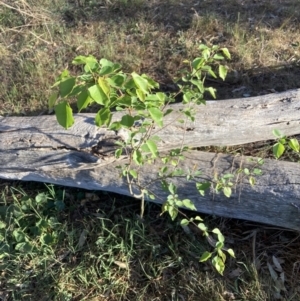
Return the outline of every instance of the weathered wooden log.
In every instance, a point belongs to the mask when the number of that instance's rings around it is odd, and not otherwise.
[[[94,126],[94,114],[77,114],[75,125],[69,130],[62,129],[57,123],[54,116],[24,117],[0,117],[0,178],[30,181],[38,181],[95,190],[104,190],[129,195],[127,184],[119,175],[119,171],[114,167],[126,161],[126,154],[117,161],[109,153],[114,150],[113,140],[121,139],[115,132]],[[273,139],[272,130],[277,127],[286,135],[300,134],[300,89],[282,93],[253,98],[208,102],[207,106],[197,106],[196,124],[188,123],[184,129],[181,123],[175,122],[180,116],[175,112],[170,114],[165,122],[166,127],[156,130],[161,139],[160,151],[166,151],[181,144],[184,136],[184,144],[193,147],[209,145],[232,145],[264,140]],[[178,177],[172,179],[179,188],[179,195],[194,201],[198,211],[227,217],[243,219],[300,230],[300,171],[299,164],[272,160],[266,160],[262,167],[263,175],[257,178],[257,184],[252,188],[245,179],[240,179],[232,196],[229,200],[221,194],[215,194],[212,189],[204,198],[197,192],[194,182],[187,182],[184,178]],[[194,150],[186,154],[186,159],[182,164],[182,168],[197,168],[201,170],[204,178],[212,179],[215,173],[221,174],[234,171],[242,166],[246,167],[250,164],[245,157],[233,157],[229,155],[205,153]],[[156,201],[162,203],[166,196],[155,180],[160,164],[158,160],[154,165],[144,167],[141,171],[141,181],[146,185],[152,182],[149,188],[157,197]],[[174,109],[179,110],[182,105],[173,105]],[[115,120],[120,117],[120,112],[114,115]]]

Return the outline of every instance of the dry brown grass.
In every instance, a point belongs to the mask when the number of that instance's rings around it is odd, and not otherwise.
[[[98,57],[105,57],[122,64],[126,70],[134,70],[144,72],[158,80],[166,90],[172,83],[185,58],[197,55],[197,45],[202,42],[210,44],[219,44],[229,48],[233,56],[229,66],[232,72],[225,83],[217,83],[218,99],[239,97],[245,94],[254,96],[274,91],[282,91],[298,87],[300,75],[299,71],[300,43],[299,31],[300,5],[296,0],[288,0],[281,3],[277,1],[259,1],[241,0],[219,1],[213,0],[200,2],[192,0],[182,2],[178,1],[147,1],[143,0],[121,1],[55,1],[0,1],[1,26],[0,53],[3,68],[1,73],[0,112],[7,114],[21,113],[32,114],[45,108],[50,86],[59,71],[70,65],[72,58],[79,54],[92,54]],[[240,87],[244,88],[236,92]]]

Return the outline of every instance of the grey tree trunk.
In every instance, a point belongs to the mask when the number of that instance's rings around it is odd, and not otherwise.
[[[122,138],[120,134],[105,128],[99,128],[94,125],[94,114],[77,114],[75,124],[71,129],[65,130],[58,125],[54,116],[25,117],[0,117],[0,178],[44,182],[95,190],[103,190],[130,195],[126,181],[120,177],[116,166],[126,162],[126,154],[116,161],[112,154],[115,148],[114,142]],[[196,147],[212,145],[226,146],[273,139],[272,130],[276,128],[288,136],[300,134],[300,89],[253,98],[208,102],[206,106],[197,107],[196,122],[183,125],[177,121],[181,116],[177,111],[183,107],[179,104],[171,106],[175,111],[168,116],[163,129],[155,128],[156,135],[160,136],[159,151],[164,152],[182,144]],[[231,198],[226,197],[211,190],[203,197],[196,191],[195,182],[187,182],[182,176],[172,179],[177,186],[180,197],[193,200],[198,211],[226,217],[242,219],[300,230],[300,163],[284,162],[267,159],[262,167],[263,175],[257,178],[256,186],[251,187],[246,178],[238,177]],[[245,157],[200,152],[195,149],[186,154],[186,159],[182,164],[183,169],[200,169],[203,177],[196,180],[213,180],[215,174],[221,175],[228,172],[232,173],[241,167],[250,167],[254,164]],[[143,167],[140,172],[141,182],[148,187],[156,197],[156,202],[163,203],[166,195],[155,180],[161,163],[157,160],[154,165]],[[115,113],[114,119],[119,119],[122,113]]]

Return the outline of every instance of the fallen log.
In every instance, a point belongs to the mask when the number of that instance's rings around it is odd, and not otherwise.
[[[64,130],[58,125],[54,116],[24,117],[0,117],[0,178],[43,182],[95,190],[104,190],[129,195],[127,184],[119,175],[119,171],[115,167],[127,161],[126,154],[117,161],[109,154],[115,150],[114,141],[120,138],[119,134],[94,125],[94,114],[77,114],[75,124],[70,130]],[[208,102],[207,106],[197,106],[196,123],[188,123],[185,128],[176,121],[181,116],[175,111],[183,108],[179,104],[171,106],[176,110],[166,118],[164,129],[154,129],[163,141],[158,145],[161,152],[168,150],[181,144],[184,136],[184,144],[193,147],[212,145],[231,145],[273,139],[272,130],[277,127],[286,135],[295,135],[300,133],[300,89],[287,92],[252,98]],[[284,227],[300,231],[300,169],[298,163],[284,162],[267,159],[262,167],[263,175],[257,178],[257,184],[253,187],[244,179],[239,179],[233,194],[230,199],[211,190],[203,197],[197,192],[194,182],[187,182],[182,176],[173,179],[179,190],[179,195],[183,198],[189,198],[196,204],[197,211],[226,217],[242,219]],[[197,167],[207,180],[212,180],[216,172],[220,175],[230,171],[232,173],[239,168],[253,164],[245,157],[233,157],[229,155],[205,153],[194,150],[188,153],[182,165],[184,169]],[[148,187],[157,197],[156,202],[162,203],[166,196],[155,180],[160,164],[158,160],[154,165],[144,167],[140,173],[142,184],[153,183]],[[120,113],[115,113],[114,119],[120,118]]]

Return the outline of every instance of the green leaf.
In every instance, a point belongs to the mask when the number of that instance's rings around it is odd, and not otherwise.
[[[274,129],[272,132],[274,136],[278,137],[279,138],[283,137],[282,133],[277,129]]]
[[[54,235],[49,234],[51,233],[45,233],[47,234],[43,234],[40,238],[40,242],[44,245],[51,245],[55,240],[53,236]]]
[[[148,147],[151,153],[153,158],[157,158],[158,154],[157,146],[155,142],[151,140],[148,140],[146,143],[146,144]]]
[[[254,177],[252,176],[249,177],[249,182],[252,187],[255,185],[255,181],[256,182]]]
[[[178,163],[178,162],[174,160],[173,161],[172,159],[171,164],[176,167]]]
[[[163,112],[157,108],[153,107],[151,108],[149,108],[149,112],[151,117],[155,122],[158,126],[162,127],[163,125]]]
[[[50,217],[48,220],[48,224],[52,229],[60,227],[61,224],[60,223],[56,217]],[[56,201],[55,204],[57,203]],[[61,206],[60,204],[59,206]]]
[[[20,242],[25,241],[25,235],[21,230],[17,230],[17,229],[13,231],[13,235],[16,241],[16,242]]]
[[[235,176],[233,174],[229,173],[225,174],[222,178],[227,179],[233,178]]]
[[[123,126],[129,128],[133,126],[134,122],[134,118],[130,115],[126,114],[128,115],[123,115],[121,120],[120,123]]]
[[[109,127],[109,129],[116,131],[119,131],[120,130],[122,126],[121,126],[120,122],[114,121],[116,122],[111,123]]]
[[[218,53],[214,55],[213,58],[215,60],[224,60],[224,56]]]
[[[192,79],[190,82],[194,84],[196,87],[197,85],[197,87],[200,92],[200,93],[204,93],[205,91],[204,85],[202,81],[200,80],[196,80]]]
[[[117,70],[121,68],[121,66],[120,64],[116,64],[104,58],[103,57],[100,61],[100,63],[102,67],[99,73],[102,76],[112,73]]]
[[[117,149],[115,152],[115,157],[118,158],[122,155],[122,149]]]
[[[122,74],[117,74],[113,76],[114,77],[108,78],[106,79],[107,83],[113,87],[120,88],[121,88],[124,83],[126,79],[126,76]]]
[[[149,198],[152,200],[155,200],[156,199],[155,195],[151,194],[149,194]]]
[[[146,153],[150,153],[150,150],[147,144],[143,144],[141,147],[141,150]]]
[[[99,74],[100,76],[104,76],[112,73],[113,71],[113,67],[111,66],[104,66],[100,69]]]
[[[146,97],[145,93],[140,89],[136,89],[136,92],[139,99],[143,102],[145,101]]]
[[[208,70],[208,72],[212,77],[217,78],[216,74],[214,72],[210,67]]]
[[[138,175],[136,171],[134,170],[130,170],[129,172],[131,176],[135,179],[137,179]]]
[[[213,229],[212,232],[216,234],[218,237],[218,241],[223,243],[225,240],[224,236],[223,235],[219,229],[217,228]]]
[[[184,226],[188,226],[189,224],[189,220],[185,219],[182,219],[180,223],[180,225]]]
[[[72,110],[68,102],[64,101],[56,105],[54,109],[55,109],[55,113],[57,120],[60,125],[66,129],[67,129],[73,125],[74,124],[74,120]]]
[[[72,64],[77,65],[81,65],[86,63],[86,57],[81,55],[76,57],[75,57],[72,62]]]
[[[149,104],[150,102],[150,104],[154,102],[154,103],[158,103],[156,102],[160,101],[157,95],[155,94],[148,94],[147,96],[145,95],[144,101],[148,101]]]
[[[166,202],[162,204],[162,213],[160,214],[164,214],[163,213],[168,211],[168,207],[170,206],[167,201]]]
[[[213,254],[207,251],[205,251],[202,255],[199,261],[200,262],[204,262],[208,260],[212,255]]]
[[[224,247],[224,243],[220,241],[217,241],[216,244],[216,249],[222,249]]]
[[[202,51],[202,55],[204,59],[208,60],[210,56],[210,50],[207,48]]]
[[[218,193],[222,188],[224,186],[220,183],[217,183],[216,187],[215,188],[215,189]]]
[[[89,63],[97,63],[97,62],[96,58],[90,55],[91,56],[84,56],[80,55],[80,56],[75,57],[72,62],[72,64],[77,65],[81,65]]]
[[[228,254],[232,257],[235,258],[235,254],[233,250],[230,248],[228,249],[227,250]]]
[[[298,140],[293,138],[294,139],[290,139],[288,143],[288,144],[291,148],[293,150],[298,153],[299,151],[299,144]]]
[[[99,67],[99,65],[97,61],[89,61],[85,64],[84,69],[84,70],[86,73],[90,73],[98,71]]]
[[[197,97],[196,104],[199,105],[206,105],[206,101],[203,99],[203,95],[201,94],[199,95],[198,93],[198,99]]]
[[[181,200],[177,200],[176,198],[175,203],[175,205],[179,207],[182,207],[183,205],[183,204]]]
[[[127,92],[132,95],[133,94],[129,91],[132,89],[136,89],[136,86],[134,81],[133,78],[129,78],[124,84],[124,88],[127,89]]]
[[[167,166],[163,166],[160,170],[160,174],[162,175],[166,173],[168,171],[168,167]]]
[[[61,73],[58,77],[57,79],[56,77],[56,81],[55,83],[52,87],[52,88],[59,85],[61,83],[59,82],[69,77],[69,71],[65,69],[65,70],[61,72]]]
[[[98,62],[102,65],[100,66],[108,66],[113,67],[114,65],[114,63],[104,58],[103,58]]]
[[[175,176],[183,176],[185,174],[184,170],[180,168],[177,168],[171,173],[172,177]]]
[[[206,225],[204,223],[200,223],[199,222],[198,227],[201,231],[206,232],[208,230]]]
[[[184,206],[185,207],[191,210],[195,210],[196,211],[197,209],[192,201],[188,199],[184,199],[183,201],[182,199],[182,202]]]
[[[264,159],[260,158],[257,158],[257,162],[259,165],[263,165],[264,163]]]
[[[50,111],[54,106],[56,102],[57,98],[57,93],[55,92],[51,94],[48,100],[48,107]]]
[[[198,48],[200,50],[204,50],[210,48],[208,46],[204,44],[200,44]]]
[[[215,256],[212,260],[212,263],[216,270],[217,270],[222,276],[225,268],[225,265],[223,261],[219,256]]]
[[[77,100],[77,107],[79,112],[81,112],[81,110],[85,109],[92,101],[91,97],[89,95],[88,91],[84,90],[78,95]]]
[[[183,98],[183,104],[186,104],[190,102],[192,98],[193,94],[189,91],[185,92],[184,91]]]
[[[221,48],[221,50],[227,59],[231,59],[231,55],[228,49],[226,48]]]
[[[157,92],[156,95],[161,102],[164,103],[165,103],[167,97],[165,93],[161,92]]]
[[[209,92],[214,99],[216,98],[215,91],[217,90],[211,87],[207,87],[209,88],[204,89]]]
[[[230,198],[230,197],[232,193],[232,191],[230,187],[224,187],[223,190],[224,195],[229,198]]]
[[[245,175],[249,175],[250,173],[249,169],[248,168],[244,168],[244,170],[243,170]]]
[[[111,121],[112,115],[109,109],[107,108],[101,108],[97,113],[95,119],[95,124],[100,127],[104,125],[109,126],[109,125]]]
[[[169,206],[168,208],[168,212],[172,220],[173,221],[174,221],[178,214],[178,210],[177,208],[173,206]]]
[[[148,86],[148,88],[154,89],[156,89],[154,88],[159,89],[159,83],[158,83],[151,78],[145,74],[142,74],[141,77],[147,80]]]
[[[106,106],[108,105],[108,98],[107,96],[102,89],[98,84],[97,84],[88,88],[89,95],[90,95],[93,100],[99,104]]]
[[[227,68],[223,65],[219,65],[219,75],[223,80],[224,81],[227,75]]]
[[[172,183],[171,182],[168,186],[169,193],[170,192],[173,196],[176,192],[176,186]]]
[[[70,91],[72,92],[68,94],[68,98],[72,97],[70,96],[74,96],[78,95],[82,90],[83,92],[83,86],[79,85],[75,85],[72,91]]]
[[[131,97],[128,95],[123,95],[123,96],[117,99],[118,105],[121,105],[127,107],[132,106],[132,97]]]
[[[136,86],[146,94],[148,93],[148,81],[136,73],[134,72],[132,73],[131,74],[133,79]]]
[[[256,167],[253,171],[254,176],[255,175],[259,175],[257,176],[262,175],[262,170],[257,168]]]
[[[59,83],[59,92],[61,97],[65,97],[72,91],[74,86],[75,86],[75,79],[74,77],[70,77],[65,79]]]
[[[110,88],[105,79],[101,77],[98,78],[98,83],[102,90],[109,99],[110,92]]]
[[[5,229],[6,227],[6,223],[5,222],[0,220],[0,229]]]
[[[217,251],[219,257],[222,259],[223,263],[227,262],[226,261],[226,255],[222,250],[220,247]]]
[[[39,204],[46,203],[48,198],[46,193],[39,193],[35,198],[36,203]]]
[[[164,191],[168,192],[168,184],[165,180],[161,180],[161,186]]]
[[[15,246],[15,250],[19,251],[23,253],[29,253],[33,250],[33,246],[28,242],[21,242],[23,243],[19,243]]]
[[[196,183],[196,187],[199,193],[203,196],[205,196],[205,191],[210,188],[211,184],[210,182],[205,182],[201,183]]]
[[[137,97],[133,96],[132,98],[131,96],[131,100],[132,108],[130,108],[137,111],[141,111],[146,110],[146,107],[144,103],[139,100],[138,99]],[[146,115],[146,112],[145,113]],[[148,114],[147,115],[148,117]]]
[[[42,231],[43,229],[47,229],[49,226],[49,225],[46,219],[40,219],[38,220],[40,221],[36,222],[36,226]]]
[[[283,138],[280,138],[278,142],[284,145],[286,144],[286,140],[285,137],[281,137]]]
[[[280,143],[276,143],[273,147],[273,153],[274,155],[277,159],[281,157],[285,150],[285,149],[284,145]]]
[[[141,165],[143,164],[143,158],[141,152],[138,150],[134,150],[133,155],[133,160],[134,160],[136,164]]]
[[[78,76],[78,79],[86,82],[87,83],[93,82],[94,80],[94,78],[92,74],[88,73],[89,74],[85,73],[83,74]]]
[[[203,58],[197,57],[199,58],[195,58],[192,63],[193,70],[194,69],[196,70],[200,69],[204,62],[204,58]]]
[[[122,65],[117,63],[113,63],[107,60],[107,62],[111,63],[113,65],[111,65],[113,69],[114,73],[115,72],[121,69],[122,67]]]

